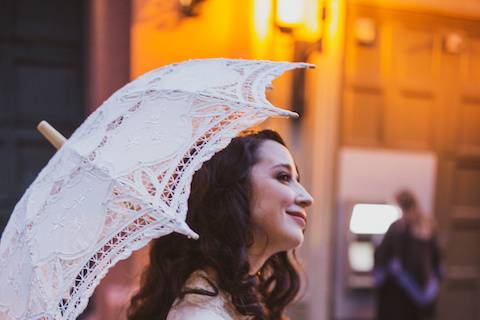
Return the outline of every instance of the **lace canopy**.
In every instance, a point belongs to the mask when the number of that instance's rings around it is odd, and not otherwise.
[[[273,79],[286,70],[310,65],[302,63],[216,59],[186,61],[151,71],[120,89],[91,114],[52,158],[25,193],[15,208],[1,239],[0,246],[0,319],[75,319],[84,308],[94,289],[112,266],[153,239],[176,231],[192,238],[199,237],[185,222],[190,185],[193,173],[216,152],[225,147],[239,132],[272,116],[296,116],[292,112],[274,107],[267,101],[264,91]]]

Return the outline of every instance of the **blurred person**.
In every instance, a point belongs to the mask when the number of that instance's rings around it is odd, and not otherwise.
[[[132,299],[128,314],[130,320],[148,319],[189,320],[286,319],[285,308],[295,299],[300,288],[300,277],[296,267],[295,249],[303,242],[306,223],[306,208],[311,205],[313,199],[300,183],[296,165],[282,138],[274,131],[265,130],[236,137],[224,150],[216,154],[197,171],[193,177],[188,205],[187,222],[201,237],[196,241],[179,234],[172,234],[153,240],[150,255],[150,262],[143,275],[140,289]]]
[[[415,196],[410,192],[405,190],[396,194],[396,201],[403,213],[402,217],[390,226],[381,243],[375,251],[375,259],[374,276],[377,289],[377,320],[429,320],[434,319],[436,301],[442,276],[440,251],[438,243],[433,219],[420,211]]]

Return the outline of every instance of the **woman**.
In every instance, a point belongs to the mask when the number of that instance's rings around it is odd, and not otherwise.
[[[294,249],[304,241],[303,233],[306,223],[306,208],[312,204],[312,198],[299,182],[298,172],[293,159],[281,137],[275,131],[266,130],[234,138],[229,145],[206,162],[193,178],[186,222],[200,235],[200,240],[191,240],[179,234],[172,234],[155,240],[151,248],[150,263],[143,276],[140,290],[133,298],[128,314],[129,320],[144,319],[160,319],[177,320],[284,319],[284,309],[296,296],[300,287],[300,278],[295,266]]]
[[[394,320],[398,319],[421,320],[434,319],[435,303],[438,293],[441,276],[440,254],[434,228],[433,220],[421,213],[418,207],[415,197],[408,191],[401,191],[396,196],[396,200],[403,213],[402,218],[391,225],[375,254],[375,268],[374,273],[378,289],[378,320]]]

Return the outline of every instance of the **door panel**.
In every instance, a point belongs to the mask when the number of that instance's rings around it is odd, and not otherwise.
[[[462,154],[480,154],[480,97],[477,99],[479,100],[465,97],[461,102],[459,108],[459,116],[458,123],[461,124],[457,128],[456,132],[457,148],[458,152]]]
[[[433,97],[429,92],[411,91],[399,91],[394,100],[390,100],[391,104],[387,108],[387,113],[385,133],[388,145],[392,147],[420,149],[430,149],[433,142],[433,124],[435,107],[435,101]]]
[[[422,24],[415,28],[411,28],[408,24],[398,23],[393,23],[393,30],[392,38],[397,41],[392,41],[392,67],[394,71],[393,75],[400,89],[409,89],[424,92],[432,92],[435,82],[434,78],[437,72],[435,57],[437,49],[437,41],[435,31],[431,29],[429,25]]]
[[[345,94],[344,103],[344,114],[345,122],[343,127],[345,143],[350,144],[371,146],[372,145],[381,145],[382,141],[383,111],[383,95],[381,91],[364,87],[359,87],[351,90]]]
[[[439,315],[441,320],[451,319],[455,309],[457,319],[480,319],[480,307],[478,303],[480,299],[480,200],[478,193],[480,186],[480,159],[468,158],[459,158],[443,161],[447,164],[441,166],[438,197],[443,197],[437,200],[438,206],[437,212],[440,223],[440,231],[445,243],[446,276],[444,282],[439,305]],[[458,301],[458,305],[451,302]],[[463,314],[460,318],[458,313]]]

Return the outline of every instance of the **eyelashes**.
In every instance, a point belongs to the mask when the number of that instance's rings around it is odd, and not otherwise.
[[[291,181],[292,179],[292,175],[288,173],[284,172],[282,172],[277,174],[276,179],[281,182],[287,183]]]
[[[283,183],[291,183],[294,179],[293,175],[289,172],[279,172],[281,173],[277,173],[275,177],[277,180]],[[296,182],[300,183],[299,179],[297,177]]]

